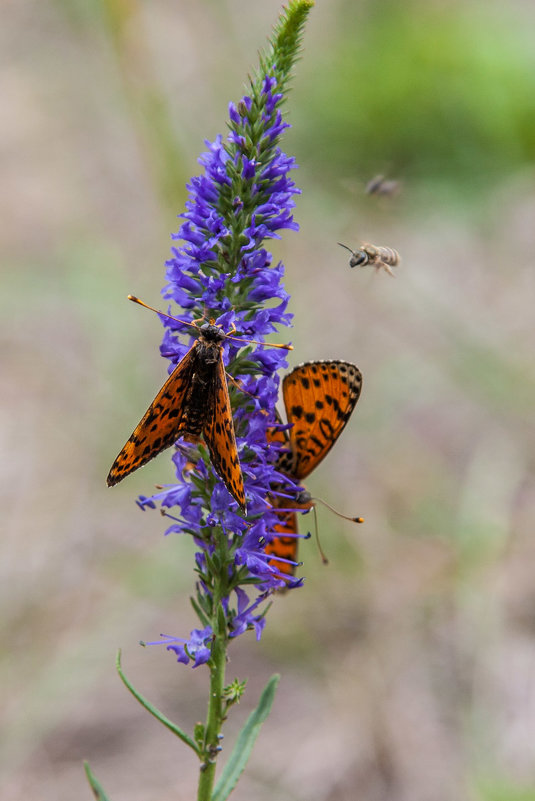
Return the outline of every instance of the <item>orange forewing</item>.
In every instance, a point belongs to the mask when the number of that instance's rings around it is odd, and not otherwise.
[[[292,426],[287,432],[273,427],[268,433],[268,442],[279,442],[287,447],[281,451],[276,465],[278,470],[297,482],[309,475],[328,453],[342,432],[359,398],[362,385],[362,375],[355,365],[343,361],[332,360],[305,363],[297,367],[283,379],[283,399],[288,423]],[[294,575],[294,566],[284,562],[278,562],[277,557],[296,561],[298,547],[297,530],[297,515],[293,508],[303,510],[311,507],[312,501],[292,500],[278,496],[270,496],[273,507],[282,509],[278,513],[280,521],[274,528],[277,534],[265,547],[266,553],[275,557],[269,562],[285,574]]]
[[[362,384],[362,375],[356,366],[347,362],[331,360],[305,363],[295,368],[283,381],[283,397],[288,421],[293,427],[289,429],[290,453],[281,469],[299,481],[309,475],[328,453],[337,440],[351,415],[360,395]]]
[[[197,343],[194,343],[159,391],[112,465],[107,480],[108,486],[113,486],[175,442],[177,438],[177,417],[172,410],[184,408],[194,366],[194,354]]]

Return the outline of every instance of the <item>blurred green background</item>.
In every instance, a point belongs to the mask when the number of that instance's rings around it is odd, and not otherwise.
[[[244,636],[232,649],[228,677],[249,678],[249,692],[227,725],[227,751],[271,672],[283,673],[277,701],[234,799],[292,801],[528,801],[535,798],[535,430],[534,309],[535,299],[535,8],[530,2],[319,0],[310,18],[287,112],[293,125],[283,147],[299,161],[298,235],[289,231],[271,250],[285,262],[295,318],[293,364],[309,359],[342,358],[357,362],[365,378],[358,408],[337,446],[308,482],[309,489],[347,513],[364,515],[367,524],[357,528],[319,509],[321,539],[331,564],[325,568],[312,541],[303,544],[305,587],[275,600],[262,642]],[[278,0],[22,1],[2,4],[0,67],[3,115],[0,137],[2,400],[2,685],[3,695],[2,799],[9,801],[90,798],[80,763],[86,757],[114,800],[192,801],[198,769],[193,756],[131,700],[114,673],[115,650],[122,645],[124,670],[141,691],[186,728],[204,716],[206,674],[181,667],[164,650],[139,648],[137,640],[187,632],[196,623],[188,601],[193,582],[191,541],[163,537],[164,523],[157,513],[140,512],[133,500],[173,476],[165,454],[112,491],[104,485],[110,464],[166,374],[166,364],[157,353],[162,330],[156,318],[124,300],[130,291],[157,305],[165,261],[204,138],[224,132],[228,101],[240,98],[245,77],[281,8]],[[361,240],[395,247],[403,256],[396,278],[350,268],[337,240],[356,248]],[[366,196],[365,183],[379,172],[401,182],[395,198]]]

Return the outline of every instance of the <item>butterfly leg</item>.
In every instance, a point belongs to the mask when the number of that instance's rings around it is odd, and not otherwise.
[[[231,382],[237,389],[255,399],[256,401],[257,397],[243,387],[241,382],[237,380],[231,375],[227,371],[226,374],[227,380]]]

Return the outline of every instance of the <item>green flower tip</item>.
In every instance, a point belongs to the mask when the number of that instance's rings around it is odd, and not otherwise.
[[[311,0],[291,0],[287,7],[284,8],[274,28],[274,32],[270,41],[274,49],[283,48],[292,48],[295,50],[299,44],[303,26],[310,10],[315,3]]]
[[[283,8],[278,20],[274,26],[273,33],[269,40],[269,51],[268,55],[260,54],[260,70],[262,74],[267,75],[273,71],[277,76],[279,92],[281,91],[297,58],[297,54],[300,48],[305,21],[311,8],[314,4],[313,0],[290,0],[287,6]]]

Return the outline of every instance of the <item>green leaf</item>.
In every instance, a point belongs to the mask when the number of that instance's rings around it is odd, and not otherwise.
[[[104,791],[101,784],[98,781],[94,775],[91,770],[88,762],[84,760],[84,768],[88,782],[93,792],[95,798],[99,801],[109,801],[108,797]]]
[[[117,654],[116,665],[117,671],[124,684],[131,693],[145,709],[157,719],[172,732],[193,749],[198,756],[200,756],[200,752],[194,740],[169,719],[138,692],[128,680],[122,671],[121,660],[121,651],[119,650]]]
[[[199,618],[201,622],[204,627],[208,626],[210,623],[210,618],[206,615],[197,602],[193,597],[190,597],[190,601],[193,608],[195,612]]]
[[[261,726],[268,716],[272,706],[277,685],[280,679],[279,675],[275,674],[269,680],[260,697],[258,705],[248,718],[238,737],[237,741],[228,761],[225,766],[212,796],[212,801],[226,801],[232,791],[236,785],[245,767],[259,732]]]

